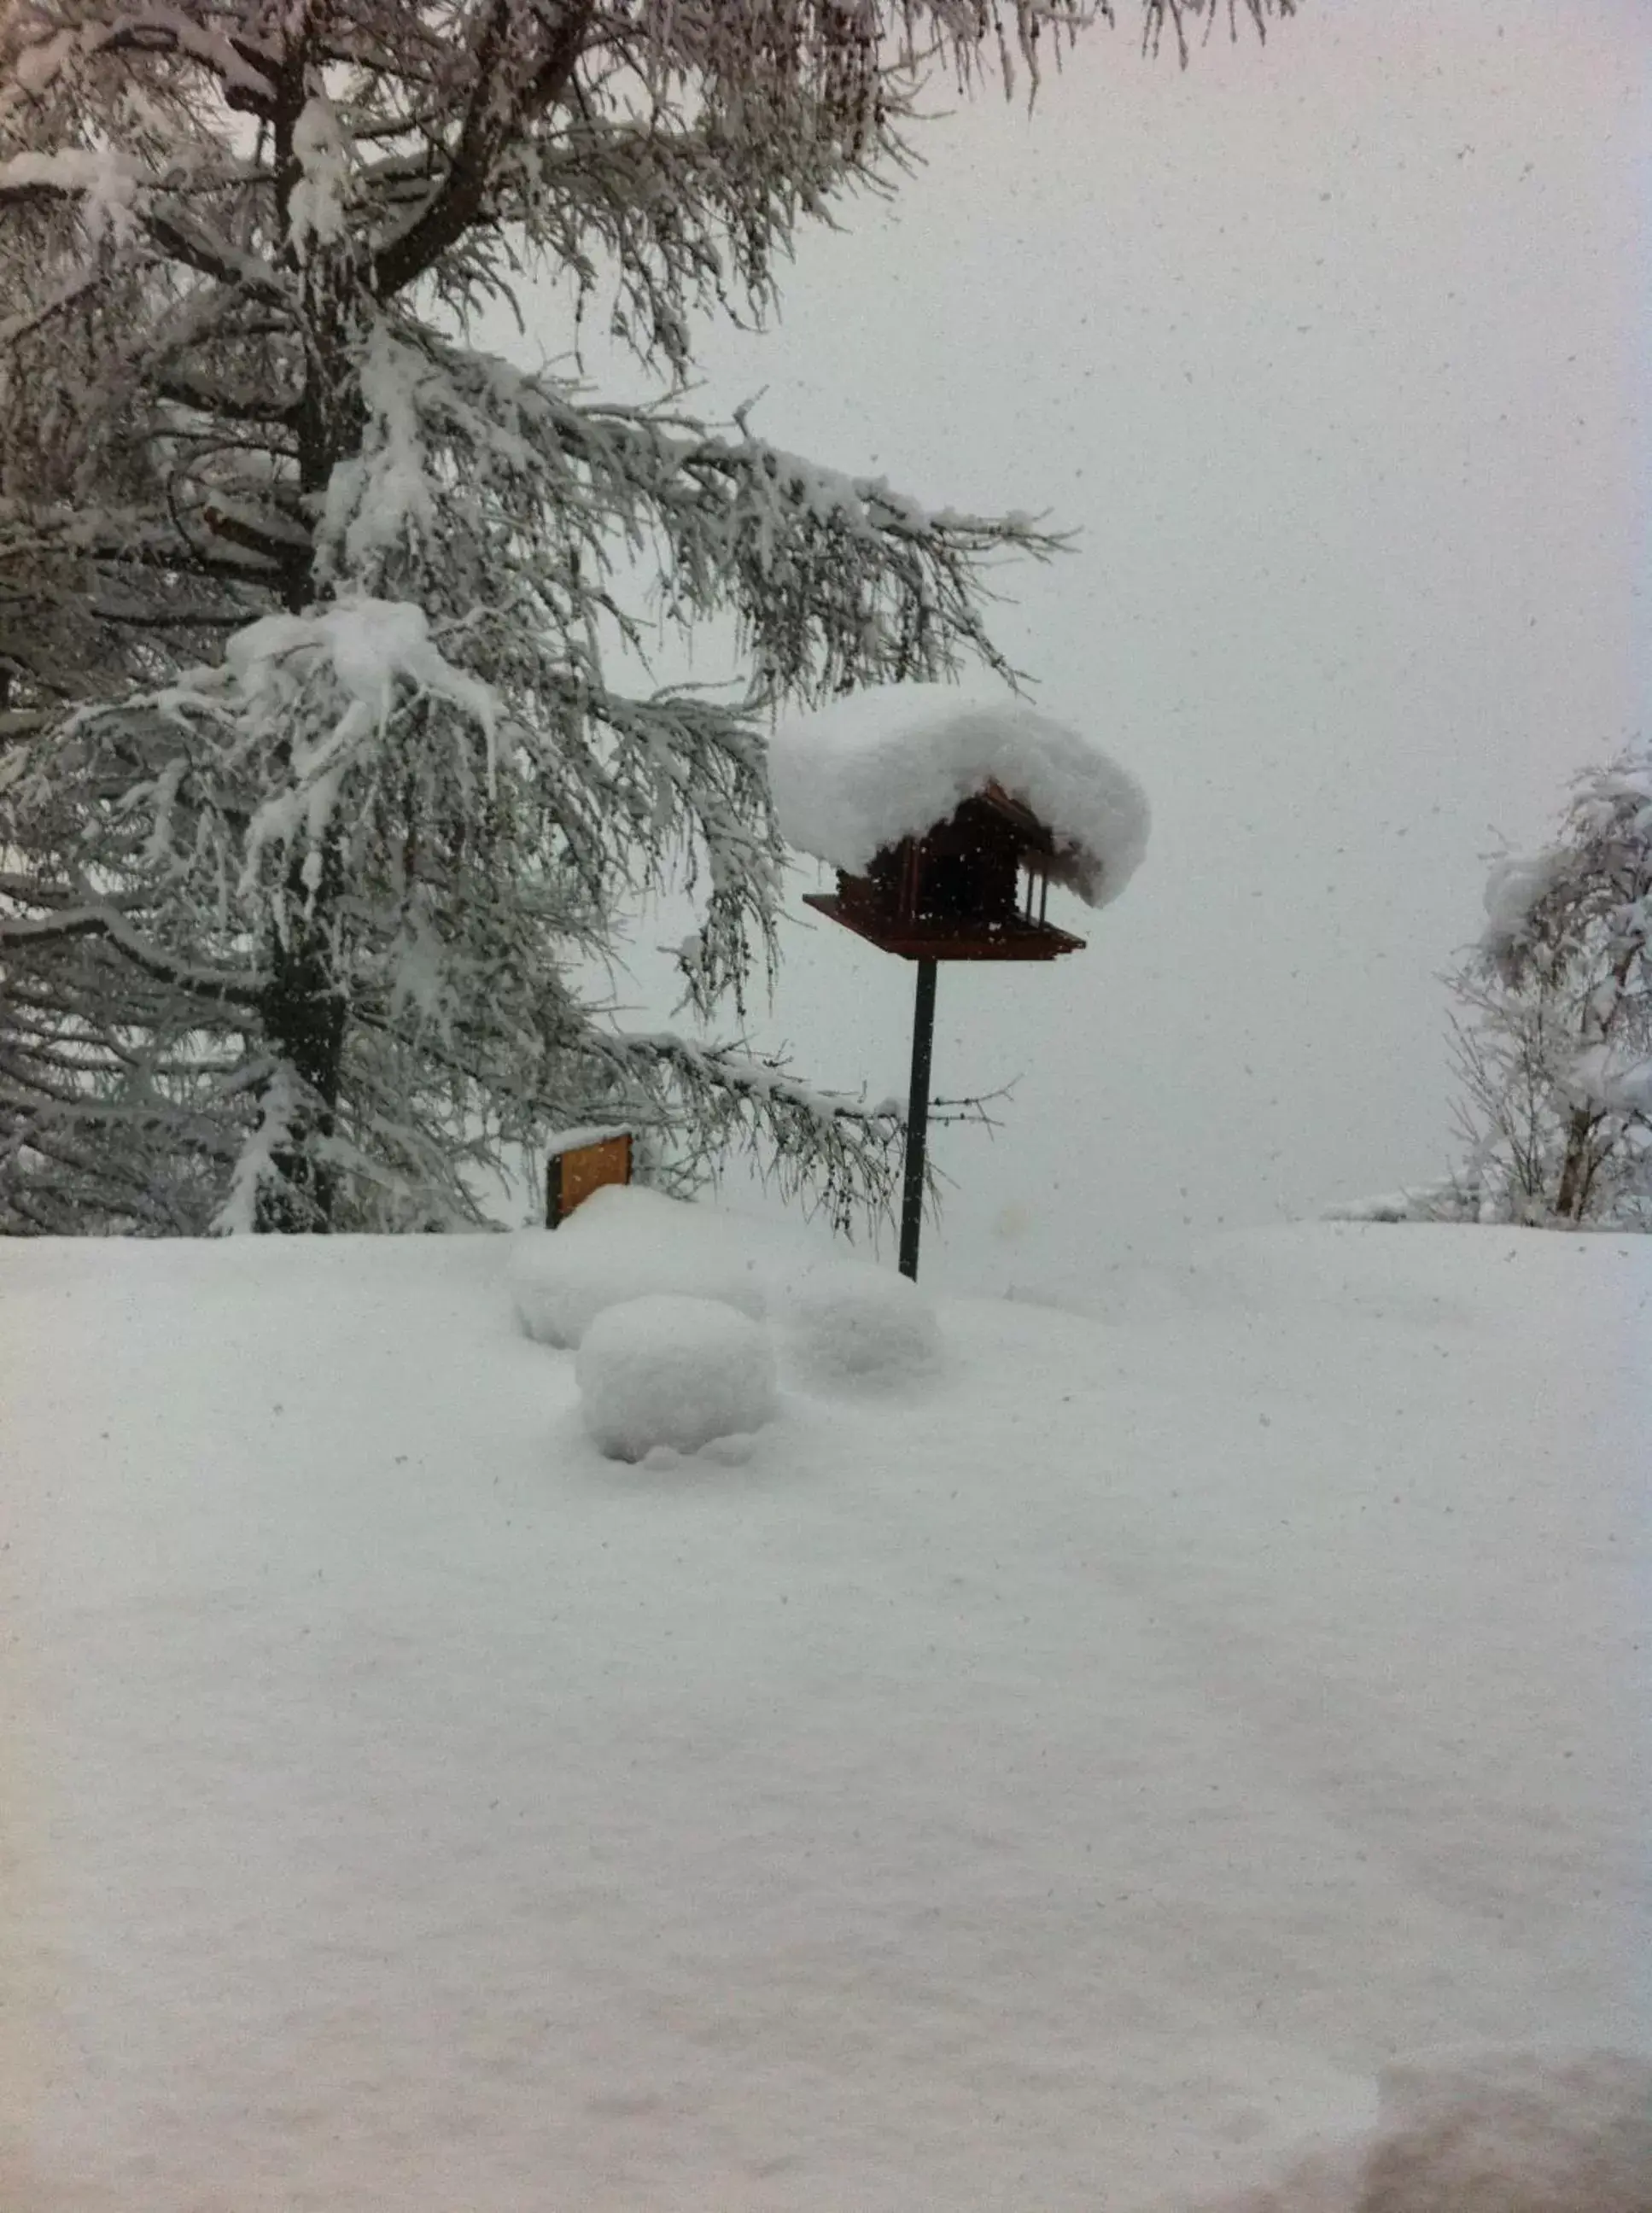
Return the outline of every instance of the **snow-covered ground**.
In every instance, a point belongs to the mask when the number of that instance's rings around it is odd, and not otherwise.
[[[1013,1302],[943,1304],[939,1367],[890,1386],[820,1379],[782,1355],[780,1413],[745,1454],[648,1469],[602,1460],[577,1417],[573,1356],[518,1332],[501,1239],[1,1245],[5,1914],[6,2213],[1124,2213],[1265,2181],[1306,2137],[1369,2127],[1379,2069],[1429,2046],[1652,2045],[1646,1706],[1652,1241],[1338,1224],[1228,1240],[1183,1274],[1118,1282],[1089,1316]]]

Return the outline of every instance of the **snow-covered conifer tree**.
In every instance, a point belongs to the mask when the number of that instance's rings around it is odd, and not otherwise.
[[[1003,549],[1043,555],[1054,541],[1029,521],[938,513],[681,411],[615,405],[477,349],[477,317],[539,271],[568,273],[666,386],[686,379],[697,313],[764,309],[795,229],[896,162],[925,71],[1027,76],[1092,10],[1067,0],[0,0],[0,1230],[409,1227],[475,1216],[466,1172],[569,1123],[626,1118],[667,1133],[688,1157],[744,1134],[839,1205],[884,1193],[896,1123],[727,1049],[621,1030],[570,988],[570,958],[608,948],[626,899],[675,875],[701,887],[701,925],[680,956],[688,1003],[739,1019],[749,966],[770,948],[782,855],[770,820],[762,730],[777,706],[996,657],[978,611],[980,564]],[[639,573],[668,625],[737,620],[751,680],[738,703],[640,685]],[[1147,40],[1184,41],[1197,0],[1143,0]],[[1228,0],[1259,25],[1292,0]]]

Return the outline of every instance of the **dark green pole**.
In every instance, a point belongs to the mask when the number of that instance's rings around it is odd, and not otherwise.
[[[927,1126],[930,1102],[937,963],[931,959],[917,963],[911,1077],[905,1138],[903,1202],[899,1265],[900,1273],[913,1280],[917,1277],[923,1206],[924,1195]]]

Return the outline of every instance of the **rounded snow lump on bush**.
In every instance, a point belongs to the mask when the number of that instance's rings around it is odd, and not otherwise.
[[[576,1368],[585,1426],[607,1457],[636,1462],[660,1446],[690,1454],[718,1439],[758,1429],[774,1414],[776,1377],[773,1350],[764,1328],[735,1308],[710,1299],[666,1294],[649,1295],[608,1307],[593,1320],[580,1343]]]
[[[516,1312],[526,1334],[539,1341],[563,1347],[577,1346],[594,1318],[612,1305],[654,1294],[677,1294],[721,1302],[760,1320],[765,1306],[763,1277],[752,1252],[742,1248],[739,1226],[712,1210],[679,1201],[645,1187],[615,1186],[598,1190],[556,1230],[521,1230],[513,1241],[509,1273]]]
[[[1362,2177],[1361,2213],[1652,2213],[1652,2063],[1644,2057],[1605,2051],[1569,2054],[1492,2052],[1454,2064],[1393,2065],[1382,2076],[1379,2137]]]
[[[934,1367],[939,1351],[939,1335],[933,1306],[905,1277],[863,1263],[844,1262],[810,1270],[791,1281],[784,1304],[791,1350],[798,1368],[812,1379],[826,1383],[893,1383],[921,1375]]]

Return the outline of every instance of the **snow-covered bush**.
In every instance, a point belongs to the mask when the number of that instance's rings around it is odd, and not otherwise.
[[[1465,1149],[1460,1166],[1446,1180],[1336,1210],[1344,1218],[1448,1221],[1652,1230],[1652,749],[1643,744],[1578,778],[1555,844],[1535,856],[1501,859],[1485,886],[1484,933],[1448,978],[1457,1003],[1451,1023],[1460,1093],[1456,1118]]]
[[[585,1425],[607,1457],[635,1462],[661,1448],[690,1454],[722,1438],[753,1431],[771,1418],[775,1410],[776,1365],[772,1344],[763,1327],[728,1305],[704,1297],[656,1295],[609,1306],[591,1323],[580,1344],[576,1369]]]
[[[1471,1144],[1458,1183],[1478,1219],[1652,1228],[1652,749],[1643,745],[1578,778],[1555,846],[1533,858],[1500,862],[1486,887],[1487,926],[1479,945],[1452,978],[1462,1009],[1455,1026],[1458,1066],[1465,1093],[1459,1119]]]
[[[889,1385],[919,1378],[934,1369],[939,1353],[939,1336],[934,1307],[916,1284],[895,1271],[852,1261],[811,1268],[788,1283],[776,1303],[784,1328],[788,1353],[802,1380],[825,1386]]]
[[[744,1225],[713,1209],[680,1201],[643,1186],[614,1186],[597,1191],[557,1230],[523,1229],[513,1241],[508,1276],[517,1314],[526,1334],[546,1344],[579,1346],[594,1318],[609,1308],[654,1294],[674,1294],[719,1302],[758,1320],[766,1312],[768,1273]]]
[[[1652,2059],[1610,2051],[1564,2054],[1492,2051],[1466,2058],[1403,2063],[1384,2070],[1377,2128],[1363,2144],[1308,2157],[1273,2184],[1222,2202],[1227,2213],[1652,2213]]]
[[[1625,2055],[1593,2052],[1568,2058],[1499,2054],[1450,2064],[1400,2066],[1385,2074],[1381,2133],[1366,2166],[1361,2213],[1652,2213],[1652,2062]]]

